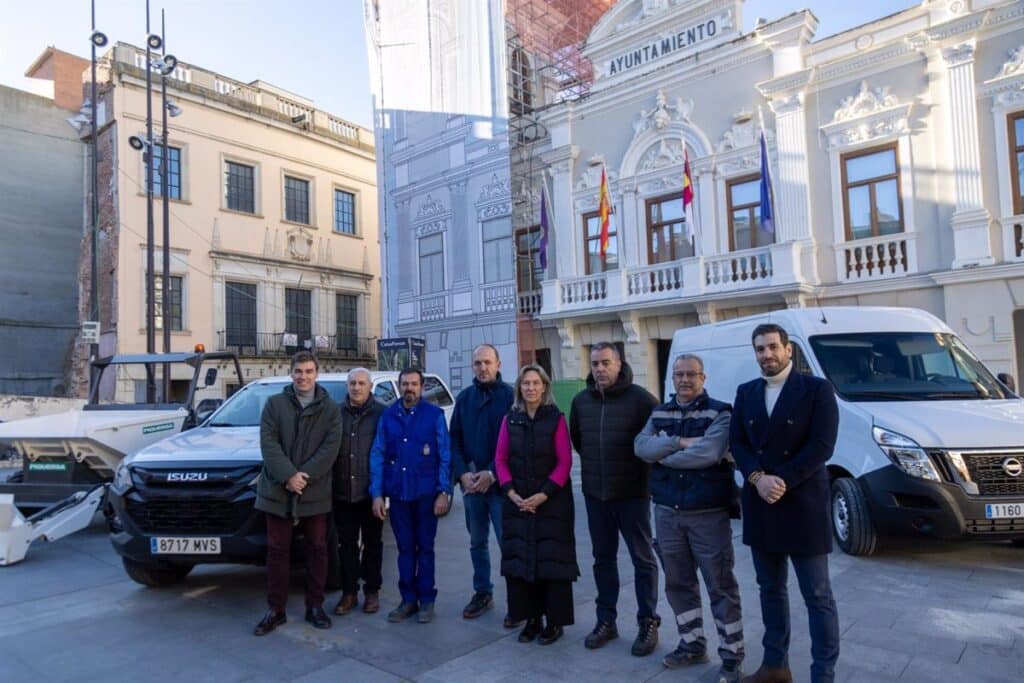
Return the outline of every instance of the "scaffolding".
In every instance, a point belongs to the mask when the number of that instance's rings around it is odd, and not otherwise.
[[[506,49],[510,170],[513,194],[512,225],[516,253],[517,337],[520,364],[544,362],[546,358],[538,358],[536,338],[540,297],[537,252],[539,237],[536,220],[544,178],[542,162],[535,160],[536,151],[544,147],[548,133],[539,119],[539,113],[547,107],[578,100],[587,96],[593,81],[593,66],[583,53],[586,41],[595,24],[617,0],[506,0]]]

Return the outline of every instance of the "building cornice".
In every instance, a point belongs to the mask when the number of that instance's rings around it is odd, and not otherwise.
[[[167,78],[168,89],[174,96],[193,103],[245,118],[259,117],[260,122],[292,134],[315,139],[319,142],[337,147],[342,150],[372,161],[376,161],[376,149],[374,145],[352,140],[320,126],[308,124],[308,129],[299,128],[291,120],[289,116],[260,105],[219,93],[203,86],[192,83],[182,83],[172,78]],[[113,74],[119,77],[121,83],[136,88],[145,89],[145,70],[120,62],[114,62]]]
[[[318,277],[322,274],[328,274],[359,279],[368,282],[374,280],[377,276],[371,273],[324,265],[317,263],[303,263],[266,257],[253,254],[222,249],[208,251],[210,258],[215,261],[221,260],[250,263],[276,268],[286,268],[313,273]]]

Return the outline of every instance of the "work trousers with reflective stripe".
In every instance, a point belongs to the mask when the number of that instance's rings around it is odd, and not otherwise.
[[[703,653],[706,648],[698,570],[703,577],[719,638],[719,655],[723,661],[742,661],[744,654],[742,619],[739,588],[734,573],[734,555],[729,514],[727,510],[704,512],[687,512],[656,504],[655,509],[656,540],[655,547],[665,574],[666,596],[674,612],[682,647],[692,653]]]

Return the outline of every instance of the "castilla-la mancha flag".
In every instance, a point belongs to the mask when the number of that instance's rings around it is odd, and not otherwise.
[[[609,244],[611,204],[605,167],[602,164],[601,182],[599,196],[600,236],[600,240],[599,244],[601,261],[605,262]]]

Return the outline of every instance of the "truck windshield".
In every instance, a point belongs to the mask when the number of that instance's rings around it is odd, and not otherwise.
[[[984,366],[955,335],[927,333],[855,333],[814,336],[810,340],[813,351],[828,378],[842,397],[850,401],[903,401],[985,399],[1003,399],[1011,397]]]
[[[212,415],[206,425],[212,427],[243,427],[259,425],[263,409],[268,399],[282,391],[287,384],[283,383],[249,384],[237,392]],[[346,383],[341,381],[319,383],[337,403],[342,401],[346,395]]]

